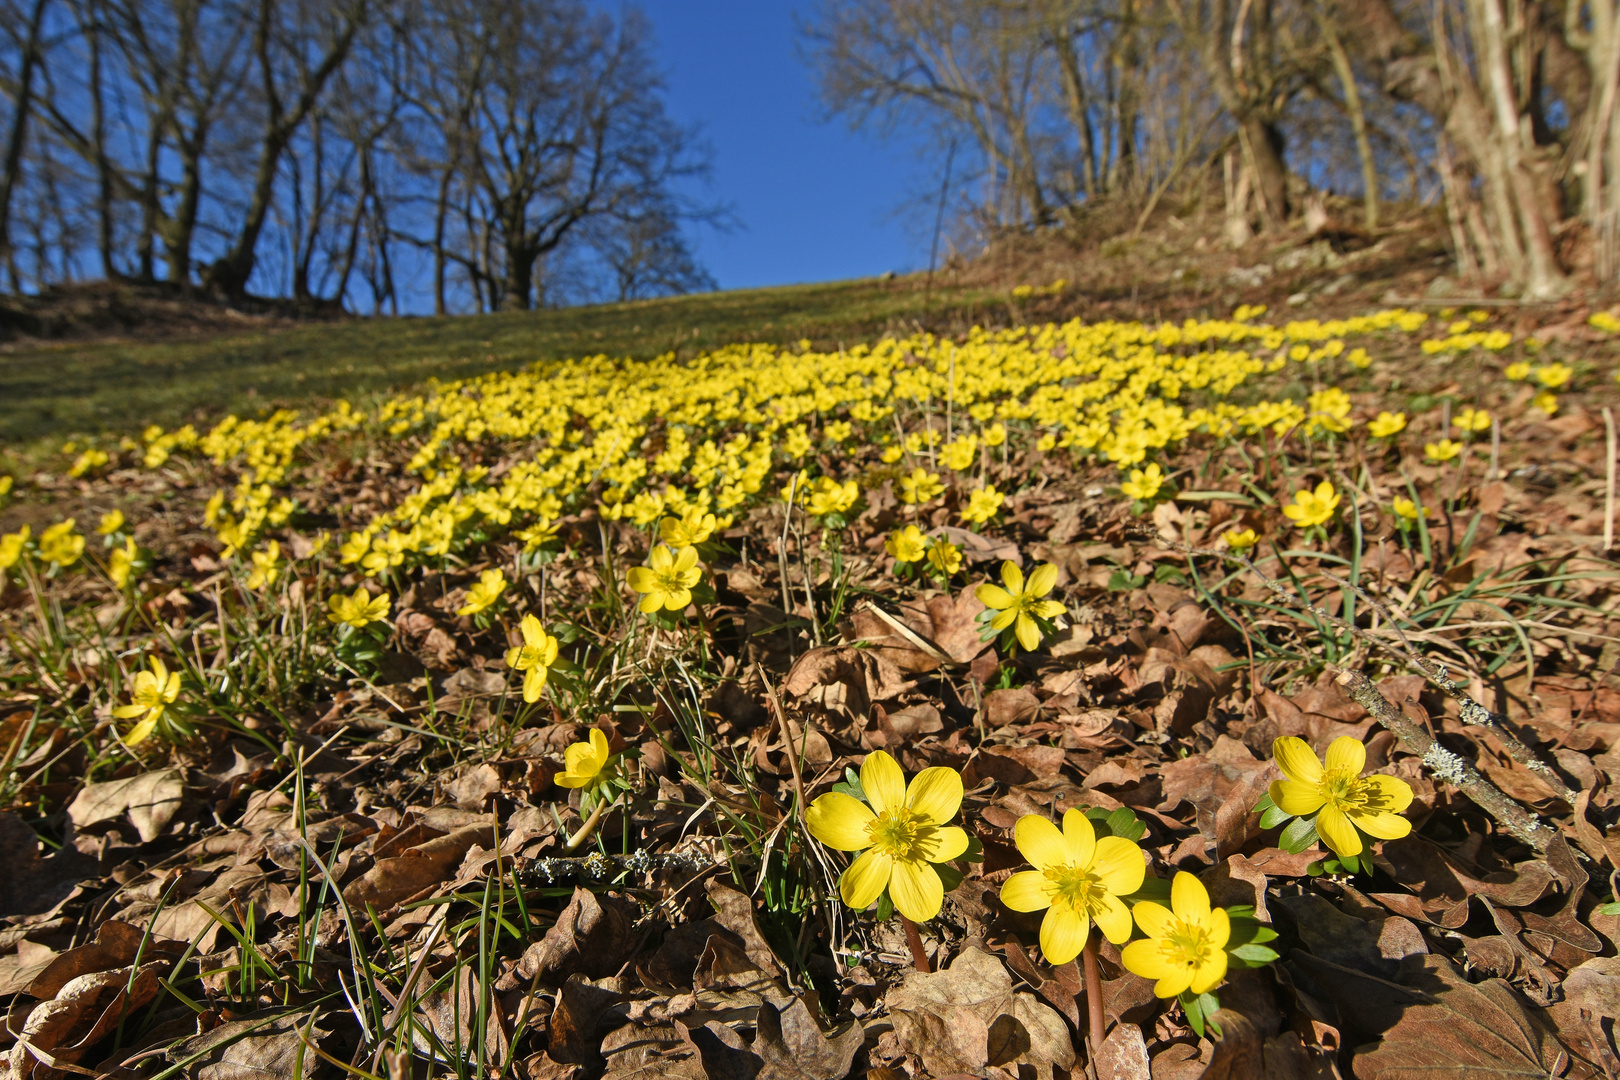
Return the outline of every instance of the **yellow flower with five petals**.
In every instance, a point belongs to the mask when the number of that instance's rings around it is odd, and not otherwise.
[[[1017,642],[1027,651],[1033,651],[1040,646],[1042,631],[1036,619],[1051,619],[1063,613],[1064,605],[1057,601],[1043,599],[1056,584],[1059,569],[1052,563],[1043,564],[1035,569],[1026,581],[1020,567],[1006,560],[1000,569],[1004,588],[987,582],[976,587],[975,595],[987,608],[996,610],[997,614],[989,621],[989,628],[998,633],[1012,625]]]
[[[1141,977],[1155,980],[1154,995],[1171,999],[1189,990],[1198,995],[1216,988],[1225,978],[1228,965],[1226,946],[1230,938],[1230,918],[1223,908],[1212,908],[1207,891],[1195,875],[1181,870],[1172,881],[1170,909],[1151,901],[1138,902],[1133,909],[1134,919],[1147,938],[1128,943],[1121,952],[1121,960],[1126,969]]]
[[[631,588],[643,595],[638,605],[640,612],[649,614],[664,609],[681,612],[692,603],[692,588],[701,580],[702,572],[696,549],[691,547],[681,548],[678,553],[672,553],[670,548],[661,546],[650,551],[647,565],[632,568],[626,575]]]
[[[178,672],[169,672],[161,660],[155,656],[150,659],[151,670],[138,672],[134,678],[130,704],[113,709],[113,715],[119,719],[141,718],[124,738],[124,744],[134,747],[149,738],[161,719],[167,707],[177,700],[180,692],[181,678]]]
[[[558,786],[568,788],[584,788],[593,786],[611,774],[611,748],[605,733],[598,728],[592,727],[589,732],[588,741],[570,744],[564,751],[565,771],[553,777],[554,781]]]
[[[1342,497],[1338,494],[1330,481],[1324,480],[1313,490],[1296,491],[1293,503],[1284,507],[1283,512],[1299,529],[1324,524],[1330,520]]]
[[[524,673],[523,696],[526,703],[532,704],[539,700],[540,694],[546,682],[550,666],[556,661],[559,649],[558,640],[545,632],[537,618],[531,614],[523,617],[519,627],[524,643],[508,650],[505,660],[508,667]]]
[[[1367,756],[1363,743],[1344,735],[1330,743],[1325,758],[1320,760],[1304,740],[1285,736],[1274,741],[1274,757],[1285,778],[1271,783],[1269,794],[1273,803],[1284,813],[1301,817],[1315,814],[1316,829],[1326,846],[1342,857],[1359,855],[1364,848],[1360,833],[1382,840],[1398,839],[1410,833],[1411,823],[1399,814],[1409,806],[1414,795],[1408,783],[1397,778],[1378,774],[1362,776]]]
[[[1040,932],[1041,953],[1054,965],[1068,963],[1082,951],[1094,921],[1105,937],[1118,946],[1131,936],[1131,913],[1120,898],[1141,889],[1147,868],[1139,846],[1116,835],[1097,839],[1091,821],[1079,809],[1070,809],[1064,814],[1062,830],[1041,815],[1024,815],[1014,826],[1015,844],[1036,869],[1013,874],[1003,885],[1000,896],[1004,904],[1015,911],[1030,912],[1045,909]]]
[[[387,618],[391,607],[391,599],[384,594],[373,598],[363,586],[358,586],[352,596],[336,593],[328,599],[328,622],[358,629]]]
[[[860,780],[866,803],[837,790],[819,796],[806,811],[806,824],[812,836],[827,847],[846,852],[863,852],[840,877],[840,894],[846,905],[864,911],[887,889],[896,910],[916,923],[937,916],[943,903],[944,885],[934,865],[958,858],[966,852],[970,842],[964,829],[946,824],[958,812],[964,790],[960,774],[950,768],[932,767],[919,772],[907,786],[900,765],[882,750],[871,752],[861,765]]]

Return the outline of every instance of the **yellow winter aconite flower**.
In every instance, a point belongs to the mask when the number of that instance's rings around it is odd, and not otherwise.
[[[279,541],[271,540],[264,551],[256,551],[251,554],[252,569],[247,582],[247,588],[257,591],[264,589],[275,582],[279,576],[281,551]]]
[[[901,562],[914,563],[923,559],[927,553],[928,540],[915,525],[909,525],[889,533],[884,545],[886,552],[892,557]]]
[[[1121,484],[1122,492],[1133,499],[1141,501],[1151,501],[1158,493],[1163,484],[1165,477],[1157,463],[1149,463],[1145,469],[1136,469],[1131,471],[1129,479]]]
[[[1533,397],[1531,404],[1536,408],[1551,416],[1555,414],[1558,408],[1558,399],[1550,390],[1542,390]]]
[[[1395,496],[1392,502],[1392,508],[1397,517],[1407,522],[1416,522],[1420,516],[1426,518],[1430,516],[1429,508],[1419,506],[1411,499],[1401,496]]]
[[[1523,381],[1531,375],[1532,365],[1527,361],[1519,361],[1507,366],[1504,370],[1504,376],[1511,381]]]
[[[75,532],[76,519],[70,518],[44,529],[38,540],[39,556],[54,566],[64,568],[78,561],[85,548],[85,537]]]
[[[0,498],[3,498],[11,492],[14,484],[14,478],[9,475],[0,475]]]
[[[1407,419],[1404,413],[1393,413],[1386,411],[1381,411],[1376,418],[1368,423],[1368,431],[1374,438],[1390,438],[1404,430],[1407,425]]]
[[[1330,520],[1341,499],[1330,481],[1324,480],[1313,490],[1300,490],[1295,493],[1293,503],[1283,508],[1283,513],[1300,528],[1322,525]]]
[[[985,429],[982,435],[983,444],[988,447],[998,447],[1004,445],[1007,441],[1007,431],[1004,425],[998,422]]]
[[[1002,587],[987,582],[976,587],[975,595],[986,607],[997,612],[988,622],[989,629],[998,633],[1011,626],[1017,641],[1027,651],[1033,651],[1040,646],[1042,631],[1035,619],[1051,619],[1063,613],[1064,605],[1057,601],[1040,599],[1051,592],[1057,581],[1058,567],[1049,563],[1040,565],[1030,574],[1027,583],[1020,568],[1010,561],[1004,561],[1001,568]]]
[[[328,621],[336,625],[347,625],[357,630],[387,618],[391,608],[391,599],[384,594],[374,598],[360,585],[350,597],[339,592],[328,599]]]
[[[925,504],[940,496],[944,491],[944,485],[938,475],[919,466],[901,480],[900,500],[906,504],[915,505]]]
[[[1005,496],[996,489],[994,485],[986,485],[970,493],[968,505],[962,510],[961,515],[964,520],[973,524],[981,524],[992,519],[1004,503]]]
[[[545,632],[537,618],[531,614],[523,617],[519,627],[524,644],[509,649],[506,655],[506,666],[524,673],[523,694],[525,702],[532,704],[537,701],[546,682],[550,666],[556,661],[559,649],[558,640]]]
[[[1610,333],[1620,332],[1620,320],[1607,311],[1593,313],[1587,320],[1589,325]]]
[[[692,603],[691,589],[701,580],[702,572],[696,548],[683,548],[677,554],[667,547],[660,546],[653,549],[649,554],[647,565],[631,568],[626,578],[632,589],[644,595],[637,606],[642,613],[653,613],[663,609],[680,612]]]
[[[823,434],[826,440],[834,444],[840,444],[849,439],[853,432],[853,427],[848,421],[834,421],[826,424],[823,429]]]
[[[1574,376],[1574,369],[1562,363],[1552,363],[1537,367],[1533,373],[1536,381],[1546,389],[1555,390],[1566,386]]]
[[[1040,932],[1040,948],[1051,964],[1066,964],[1080,954],[1094,921],[1107,939],[1117,945],[1128,941],[1132,928],[1131,913],[1120,898],[1142,888],[1147,866],[1139,846],[1116,835],[1097,839],[1091,821],[1077,808],[1065,812],[1061,831],[1046,817],[1026,814],[1015,823],[1014,838],[1019,851],[1036,869],[1013,874],[1003,885],[1000,896],[1006,906],[1022,913],[1046,909]]]
[[[552,778],[557,785],[567,788],[584,788],[595,784],[610,775],[611,754],[609,741],[601,730],[593,727],[589,731],[588,742],[570,744],[565,750],[565,771]]]
[[[135,746],[149,738],[163,715],[166,708],[178,699],[181,682],[179,672],[170,673],[159,658],[153,656],[150,660],[151,670],[138,672],[134,678],[130,704],[116,708],[112,711],[118,719],[142,718],[123,738],[126,745]]]
[[[24,525],[19,531],[0,536],[0,571],[8,570],[20,561],[31,534],[30,526]]]
[[[946,577],[950,577],[960,570],[963,562],[963,552],[949,541],[938,537],[929,546],[926,553],[927,561],[935,570]]]
[[[71,478],[81,478],[90,472],[107,464],[110,460],[109,455],[102,451],[95,449],[90,449],[83,452],[69,469],[68,474]]]
[[[1154,995],[1163,998],[1174,998],[1189,990],[1198,995],[1214,989],[1225,979],[1228,963],[1226,947],[1231,935],[1230,920],[1224,908],[1212,908],[1207,891],[1195,875],[1180,870],[1171,883],[1171,908],[1146,900],[1135,905],[1132,915],[1147,938],[1127,944],[1121,951],[1121,960],[1126,969],[1141,977],[1155,980]]]
[[[115,587],[121,590],[127,586],[134,570],[138,552],[137,546],[133,537],[127,537],[123,546],[113,549],[109,557],[107,568],[109,578]],[[3,553],[0,553],[0,567],[4,567]],[[4,547],[4,540],[0,538],[0,547]]]
[[[98,535],[109,536],[122,531],[126,522],[126,518],[122,510],[114,509],[102,515],[96,531]]]
[[[899,461],[904,455],[905,451],[900,445],[892,445],[885,448],[880,455],[880,460],[885,464],[893,464]]]
[[[806,509],[811,516],[820,517],[832,514],[843,514],[854,506],[859,497],[858,485],[852,480],[841,483],[829,477],[820,477],[811,484]]]
[[[1251,548],[1257,543],[1259,538],[1252,528],[1245,528],[1240,530],[1236,529],[1227,531],[1222,538],[1226,545],[1235,552],[1243,552]]]
[[[465,604],[455,612],[459,616],[473,615],[486,610],[496,603],[508,585],[501,568],[493,568],[481,572],[479,579],[468,591]]]
[[[1492,417],[1486,410],[1466,407],[1458,411],[1453,418],[1453,425],[1465,433],[1475,433],[1487,430],[1491,427]]]
[[[1343,735],[1330,743],[1325,759],[1319,759],[1306,741],[1293,737],[1281,737],[1274,742],[1274,757],[1285,778],[1270,784],[1271,801],[1285,813],[1297,816],[1316,814],[1316,829],[1326,846],[1342,857],[1359,855],[1363,849],[1361,833],[1383,840],[1397,839],[1410,833],[1411,823],[1399,815],[1412,803],[1413,791],[1405,781],[1386,775],[1361,776],[1366,760],[1365,746],[1355,739]]]
[[[863,852],[840,877],[840,894],[845,903],[856,910],[866,910],[887,889],[896,910],[916,923],[937,916],[943,901],[943,882],[932,864],[948,862],[966,853],[969,841],[964,829],[946,824],[957,814],[964,790],[960,774],[951,768],[933,767],[919,772],[907,786],[902,769],[889,754],[880,750],[868,754],[859,772],[866,803],[837,790],[819,796],[806,811],[806,824],[812,836],[827,847],[846,852]]]
[[[659,531],[662,542],[674,549],[692,547],[705,542],[712,536],[717,527],[716,515],[693,508],[678,517],[666,517],[660,522]]]
[[[1425,444],[1425,454],[1428,459],[1437,463],[1449,461],[1459,456],[1463,450],[1463,444],[1448,438],[1443,438],[1435,442]]]

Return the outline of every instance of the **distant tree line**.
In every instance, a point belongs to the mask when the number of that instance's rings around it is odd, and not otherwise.
[[[598,298],[628,298],[714,287],[683,238],[685,225],[722,216],[682,194],[709,166],[702,145],[667,115],[645,21],[633,7],[611,17],[581,0],[0,0],[0,91],[9,110],[0,129],[0,284],[14,292],[97,278],[159,283],[235,298],[257,295],[363,311],[512,309]]]
[[[880,129],[924,125],[941,140],[975,148],[978,168],[973,214],[987,228],[1030,227],[1097,214],[1136,228],[1177,184],[1194,183],[1222,191],[1232,240],[1241,245],[1253,230],[1277,230],[1323,190],[1359,196],[1365,224],[1375,226],[1390,199],[1441,204],[1459,269],[1510,283],[1529,297],[1556,297],[1588,264],[1604,282],[1620,276],[1620,9],[1615,0],[822,0],[801,26],[827,105],[855,122]]]

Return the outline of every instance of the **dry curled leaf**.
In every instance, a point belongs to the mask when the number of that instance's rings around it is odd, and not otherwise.
[[[184,794],[184,783],[180,770],[170,768],[112,781],[86,784],[68,807],[68,815],[76,827],[81,828],[128,815],[142,841],[150,842],[163,833],[180,809]]]
[[[946,970],[933,973],[912,972],[888,996],[892,1021],[902,1047],[918,1056],[931,1073],[942,1076],[955,1072],[978,1072],[991,1065],[1019,1072],[1026,1064],[1039,1077],[1053,1077],[1055,1068],[1067,1070],[1074,1066],[1075,1054],[1069,1031],[1060,1014],[1040,1002],[1033,994],[1015,992],[1007,970],[995,956],[972,947],[965,949]]]

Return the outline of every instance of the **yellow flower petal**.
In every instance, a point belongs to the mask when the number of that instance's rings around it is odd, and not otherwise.
[[[155,730],[159,718],[161,714],[156,712],[137,724],[125,735],[123,740],[126,745],[133,747],[147,740]]]
[[[886,751],[878,750],[868,754],[860,769],[861,785],[873,812],[880,815],[890,809],[900,808],[905,805],[906,789],[903,773],[897,762]]]
[[[1008,593],[1015,595],[1024,592],[1024,579],[1021,569],[1011,561],[1004,561],[999,574]]]
[[[891,898],[897,911],[916,923],[934,918],[940,912],[944,895],[943,884],[936,870],[929,864],[920,860],[897,860],[893,864],[889,885]]]
[[[1007,591],[996,585],[985,583],[976,587],[975,596],[988,608],[999,610],[1004,610],[1012,606],[1013,598]]]
[[[684,547],[673,560],[673,569],[679,573],[685,573],[695,569],[698,562],[698,553],[696,547]]]
[[[1160,904],[1150,901],[1142,901],[1133,907],[1133,917],[1144,934],[1151,938],[1164,937],[1176,919],[1175,914]]]
[[[127,719],[139,716],[148,711],[148,707],[137,703],[118,707],[113,710],[113,715],[119,719]]]
[[[1058,577],[1058,567],[1054,564],[1046,563],[1037,567],[1030,575],[1025,591],[1033,597],[1041,597],[1050,592],[1055,585]]]
[[[1056,965],[1068,963],[1080,954],[1089,934],[1090,920],[1067,904],[1055,904],[1048,908],[1041,925],[1039,938],[1041,951],[1049,963]]]
[[[1288,779],[1310,784],[1319,782],[1323,774],[1323,766],[1309,745],[1299,738],[1285,736],[1274,740],[1273,755],[1279,768]]]
[[[1325,845],[1340,856],[1359,855],[1364,848],[1359,835],[1345,814],[1332,805],[1324,805],[1316,818],[1316,828]]]
[[[869,827],[876,817],[866,804],[843,792],[829,792],[816,798],[806,811],[806,824],[813,837],[827,847],[844,851],[860,851],[872,845]]]
[[[1225,908],[1214,908],[1205,924],[1210,936],[1211,943],[1217,948],[1224,949],[1230,938],[1230,918]]]
[[[927,861],[934,863],[948,862],[961,856],[969,847],[969,837],[963,829],[955,826],[945,826],[927,831],[918,839],[918,850]]]
[[[960,774],[953,769],[942,767],[931,767],[920,772],[913,778],[905,795],[905,803],[912,812],[920,815],[934,825],[943,825],[956,815],[963,797],[963,782]]]
[[[1121,951],[1121,959],[1124,966],[1134,974],[1146,979],[1165,980],[1179,976],[1186,971],[1185,966],[1173,963],[1164,953],[1156,940],[1138,940],[1129,943]],[[1139,913],[1143,905],[1138,904],[1136,909]],[[1176,996],[1172,994],[1163,996]]]
[[[1025,651],[1033,652],[1039,647],[1041,640],[1041,632],[1034,620],[1026,614],[1019,614],[1016,621],[1015,635],[1018,641]]]
[[[1228,955],[1224,949],[1218,949],[1207,963],[1200,965],[1192,974],[1187,988],[1196,994],[1202,994],[1217,987],[1224,980],[1228,965]]]
[[[1171,896],[1173,912],[1183,920],[1203,922],[1209,919],[1211,909],[1208,893],[1197,877],[1186,871],[1179,871],[1173,879]]]
[[[1014,622],[1019,616],[1018,608],[1009,607],[993,617],[989,624],[992,629],[998,632],[1004,630]]]
[[[627,572],[626,579],[631,588],[638,593],[647,593],[656,587],[656,576],[653,570],[643,566],[631,567]]]
[[[1377,788],[1378,810],[1382,812],[1399,813],[1407,809],[1413,800],[1413,793],[1409,783],[1394,776],[1375,774],[1363,778],[1363,782]]]
[[[844,902],[854,910],[861,911],[871,906],[890,884],[893,861],[888,854],[874,850],[867,850],[845,871],[840,880],[840,895]]]
[[[589,733],[589,741],[599,769],[605,764],[610,754],[610,743],[602,729],[592,727]]]
[[[1063,834],[1054,823],[1041,815],[1029,814],[1021,817],[1015,824],[1014,832],[1015,844],[1022,855],[1040,871],[1050,867],[1066,865],[1069,860],[1069,846]]]
[[[587,743],[574,743],[565,748],[565,763],[567,773],[572,775],[593,776],[598,770],[597,757],[593,746]]]
[[[1269,793],[1273,803],[1286,813],[1298,816],[1305,816],[1316,812],[1326,801],[1318,785],[1292,780],[1276,780],[1269,787]]]
[[[1352,811],[1349,815],[1351,822],[1362,831],[1376,839],[1387,840],[1398,839],[1409,834],[1411,830],[1411,822],[1397,814],[1385,811],[1367,812],[1356,812]]]
[[[1000,897],[1003,904],[1014,911],[1029,912],[1045,909],[1051,905],[1051,895],[1047,878],[1038,869],[1014,873],[1002,886]]]
[[[538,701],[546,681],[547,675],[545,667],[538,667],[529,668],[525,675],[523,683],[523,696],[526,703],[532,704]]]
[[[1117,945],[1123,944],[1130,938],[1132,931],[1132,918],[1129,910],[1117,895],[1105,894],[1093,902],[1091,914],[1099,929],[1108,940]]]
[[[1329,746],[1323,763],[1325,770],[1344,769],[1358,777],[1366,766],[1366,752],[1364,744],[1352,737],[1342,736],[1335,739]]]
[[[1094,856],[1090,863],[1091,869],[1111,895],[1128,895],[1140,889],[1145,879],[1146,865],[1142,851],[1136,844],[1122,838],[1110,836],[1097,841]]]
[[[1062,830],[1068,853],[1067,861],[1082,867],[1092,867],[1097,845],[1095,830],[1089,818],[1080,810],[1072,808],[1065,812],[1062,822]]]

